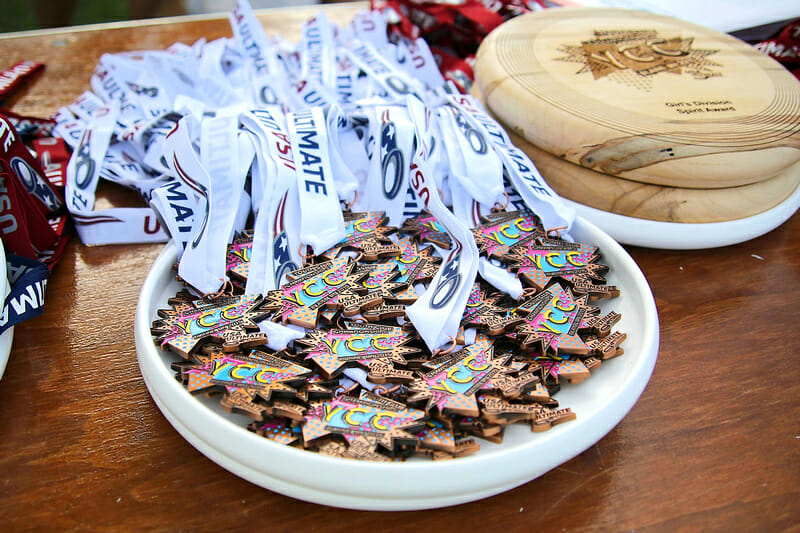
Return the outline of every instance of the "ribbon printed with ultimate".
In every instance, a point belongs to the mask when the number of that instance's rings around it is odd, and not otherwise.
[[[447,287],[459,293],[448,299],[463,308],[477,272],[478,258],[469,230],[480,223],[480,215],[506,200],[505,184],[511,184],[511,194],[541,218],[545,227],[570,227],[573,214],[536,174],[533,164],[496,132],[501,130],[473,100],[466,100],[439,72],[427,42],[389,33],[384,11],[360,12],[348,26],[336,27],[321,13],[305,23],[298,46],[266,34],[246,1],[239,1],[230,17],[234,37],[188,44],[176,43],[167,49],[103,55],[92,79],[92,90],[58,112],[55,128],[74,149],[66,174],[66,202],[83,243],[174,241],[181,261],[180,276],[200,293],[213,293],[223,286],[225,246],[254,219],[254,256],[260,260],[247,282],[249,292],[274,289],[285,271],[282,261],[296,266],[304,253],[320,254],[346,237],[340,201],[361,212],[384,211],[394,226],[428,208],[440,222],[461,251],[462,266],[455,267],[453,251],[444,253],[449,271],[469,278]],[[142,208],[94,210],[94,191],[100,178],[139,190],[155,212]],[[450,313],[413,313],[411,320],[436,332],[425,338],[432,350],[456,334],[458,323],[444,315],[459,315],[463,309],[452,309]],[[436,198],[419,198],[419,182],[422,175]],[[456,156],[471,146],[473,153],[463,160]]]

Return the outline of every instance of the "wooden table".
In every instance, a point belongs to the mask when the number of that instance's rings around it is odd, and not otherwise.
[[[653,377],[637,405],[611,433],[578,457],[524,486],[486,500],[449,508],[421,512],[373,513],[342,510],[301,502],[257,487],[220,468],[195,450],[169,425],[148,394],[137,365],[133,334],[133,316],[140,287],[160,245],[85,247],[74,237],[49,281],[45,314],[17,327],[10,361],[0,387],[0,521],[8,529],[36,528],[79,529],[182,529],[200,530],[253,527],[276,531],[356,531],[370,529],[474,530],[484,519],[497,531],[667,530],[780,530],[800,527],[800,377],[797,306],[800,302],[800,217],[796,216],[781,227],[757,240],[721,249],[683,252],[628,248],[648,278],[655,295],[661,320],[661,349]],[[2,67],[26,58],[47,63],[47,71],[11,104],[17,112],[45,117],[87,89],[90,75],[101,53],[163,48],[174,42],[231,35],[227,18],[170,19],[149,25],[129,25],[1,36]],[[319,8],[309,7],[261,14],[267,30],[296,40],[298,26]],[[325,6],[330,18],[340,24],[348,21],[360,4]]]

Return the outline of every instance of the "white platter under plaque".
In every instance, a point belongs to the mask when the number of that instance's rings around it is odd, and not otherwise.
[[[659,342],[659,326],[656,308],[648,283],[637,265],[619,244],[591,223],[578,217],[572,233],[577,241],[599,245],[603,262],[612,268],[607,280],[620,288],[622,296],[602,304],[603,311],[617,310],[623,317],[616,329],[627,333],[623,356],[604,362],[589,379],[578,385],[564,385],[556,396],[562,407],[571,407],[577,414],[577,419],[542,433],[533,433],[528,424],[508,427],[502,445],[478,439],[482,448],[474,455],[449,461],[412,460],[402,463],[375,463],[328,457],[294,448],[278,445],[247,430],[248,418],[221,410],[218,400],[192,396],[175,378],[170,366],[178,357],[155,346],[149,329],[158,309],[168,307],[167,300],[180,288],[171,269],[176,259],[171,244],[159,255],[143,286],[136,313],[135,334],[138,360],[146,385],[156,404],[175,429],[200,452],[227,470],[263,488],[306,501],[339,507],[368,510],[411,510],[441,507],[468,502],[495,495],[531,481],[589,448],[618,424],[633,406],[645,388],[655,364]]]
[[[733,245],[757,238],[777,228],[792,217],[800,207],[800,186],[791,195],[778,205],[761,213],[745,218],[721,222],[705,223],[680,223],[656,221],[630,217],[597,209],[563,198],[563,202],[574,208],[577,214],[600,227],[618,241],[627,244],[652,248],[682,250],[705,249]]]

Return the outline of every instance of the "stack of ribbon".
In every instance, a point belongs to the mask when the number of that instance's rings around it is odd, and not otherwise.
[[[42,313],[47,278],[50,271],[63,254],[68,235],[68,221],[63,198],[65,172],[69,154],[63,140],[53,136],[54,120],[23,116],[0,107],[0,234],[5,252],[6,278],[8,291],[0,317],[0,335],[9,340],[3,343],[0,376],[2,376],[10,347],[11,330],[15,324]],[[12,66],[0,74],[0,101],[5,101],[45,66],[40,63],[24,61]]]
[[[461,95],[442,77],[425,40],[391,36],[381,11],[360,12],[347,27],[337,28],[321,14],[306,22],[298,46],[267,36],[246,1],[239,2],[231,15],[233,38],[174,45],[164,51],[145,51],[102,56],[91,81],[91,90],[57,113],[55,130],[74,148],[67,170],[66,201],[81,240],[88,244],[164,241],[171,235],[178,249],[180,277],[202,294],[218,291],[226,276],[226,247],[251,221],[255,233],[247,291],[260,294],[279,286],[290,265],[300,265],[303,246],[320,253],[345,238],[341,201],[358,211],[385,211],[392,226],[428,208],[461,246],[450,252],[442,271],[458,275],[452,310],[408,314],[432,349],[450,341],[478,270],[506,292],[518,297],[523,290],[514,275],[478,256],[469,231],[499,202],[534,211],[547,228],[570,228],[573,216],[542,179],[526,155],[511,144],[506,134],[472,97]],[[138,189],[158,214],[147,208],[115,208],[94,211],[95,191],[100,178]]]

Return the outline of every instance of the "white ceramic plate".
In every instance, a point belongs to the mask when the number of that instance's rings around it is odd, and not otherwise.
[[[0,335],[0,379],[2,377],[8,361],[13,341],[13,333],[14,327],[10,327]],[[2,266],[2,270],[0,270],[0,302],[4,302],[10,291],[10,288],[6,274],[6,260],[4,247],[2,241],[0,241],[0,266]]]
[[[370,510],[406,510],[432,508],[463,503],[494,495],[528,482],[586,450],[618,424],[638,399],[650,378],[658,353],[659,329],[656,307],[648,283],[635,263],[619,244],[593,225],[579,218],[572,234],[577,240],[598,245],[603,255],[603,262],[611,267],[609,282],[620,287],[622,296],[603,304],[604,312],[615,309],[624,316],[616,329],[627,333],[623,356],[604,362],[589,379],[578,385],[564,385],[556,397],[562,406],[572,408],[577,414],[577,420],[559,425],[547,432],[533,433],[528,425],[515,425],[507,428],[503,444],[498,445],[480,439],[481,450],[473,455],[455,460],[435,462],[420,459],[401,463],[373,463],[329,457],[276,444],[248,431],[246,417],[227,413],[219,407],[219,401],[192,396],[174,377],[170,365],[177,357],[155,346],[149,330],[158,308],[167,308],[166,300],[180,288],[171,270],[176,258],[170,244],[158,257],[143,286],[136,314],[135,334],[138,359],[145,382],[156,404],[179,433],[201,452],[227,470],[262,487],[303,500],[333,506]]]
[[[763,235],[783,224],[800,208],[800,186],[786,200],[771,209],[750,217],[731,221],[710,223],[674,223],[648,220],[630,217],[600,210],[562,198],[565,203],[575,209],[578,215],[597,225],[619,242],[651,248],[683,250],[715,248],[740,243]]]

